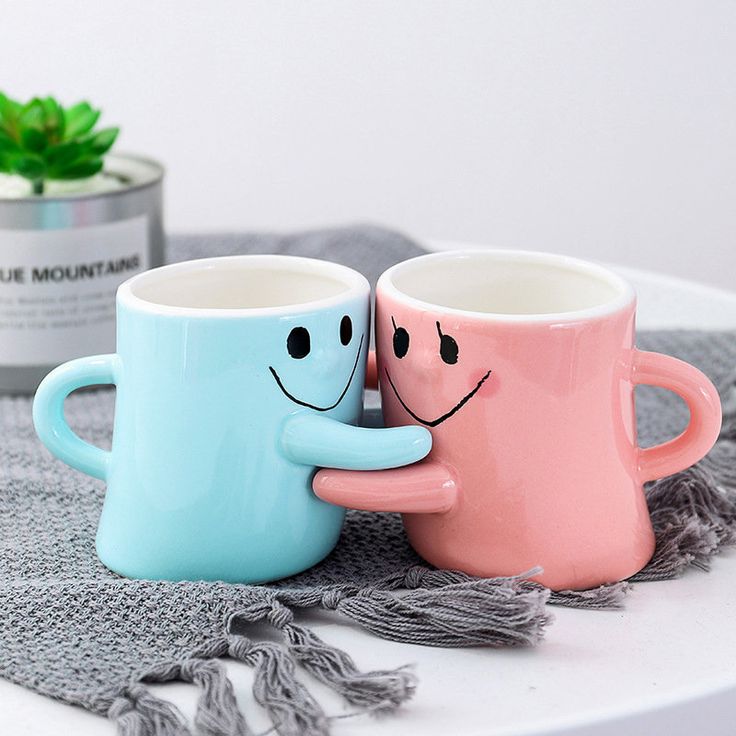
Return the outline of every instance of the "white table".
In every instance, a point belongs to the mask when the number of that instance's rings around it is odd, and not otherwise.
[[[691,572],[680,580],[636,585],[623,610],[596,612],[554,608],[555,619],[539,648],[524,650],[447,650],[397,644],[376,639],[328,614],[316,614],[310,622],[320,636],[350,652],[362,668],[379,668],[413,662],[421,680],[417,695],[398,715],[378,720],[364,716],[337,720],[332,731],[337,736],[456,736],[567,736],[623,734],[627,736],[733,736],[736,719],[736,554],[729,552],[716,560],[711,573]],[[645,327],[736,328],[736,294],[654,274],[618,268],[636,287],[640,298],[639,327]],[[80,736],[114,735],[113,723],[35,694],[0,680],[0,732],[5,736],[50,736],[65,733]],[[254,729],[264,732],[270,725],[250,694],[251,670],[241,664],[226,664],[245,713]],[[193,715],[196,691],[191,685],[171,684],[152,688],[159,694],[175,702],[186,715]],[[316,682],[312,687],[330,715],[347,712],[332,693]]]

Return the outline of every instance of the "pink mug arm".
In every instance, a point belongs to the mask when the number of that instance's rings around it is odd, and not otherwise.
[[[378,372],[377,367],[376,354],[374,350],[370,350],[368,354],[366,371],[365,384],[365,389],[378,389]]]
[[[640,480],[647,481],[658,479],[686,469],[704,457],[714,444],[720,434],[722,414],[719,395],[711,381],[700,371],[692,365],[672,357],[658,353],[635,350],[633,354],[632,378],[633,384],[646,384],[665,388],[676,393],[684,399],[690,411],[690,421],[686,429],[677,437],[664,443],[645,449],[639,448],[638,464]]]
[[[446,467],[438,463],[428,461],[394,469],[374,471],[355,471],[323,469],[318,472],[313,481],[313,492],[321,499],[330,503],[352,509],[372,511],[385,511],[407,513],[437,513],[449,511],[455,503],[457,495],[456,481]]]

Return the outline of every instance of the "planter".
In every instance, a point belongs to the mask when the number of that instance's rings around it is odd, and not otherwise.
[[[52,193],[42,196],[0,199],[0,393],[32,393],[42,378],[55,366],[74,357],[115,351],[115,293],[119,284],[136,273],[162,264],[164,243],[162,213],[162,167],[156,162],[135,156],[108,154],[104,177],[114,179],[113,189],[83,193]]]

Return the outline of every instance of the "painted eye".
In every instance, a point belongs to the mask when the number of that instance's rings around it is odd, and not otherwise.
[[[440,339],[440,355],[443,361],[447,364],[457,364],[459,349],[457,343],[454,338],[449,335],[442,333],[439,321],[437,321],[436,325]]]
[[[397,327],[396,322],[392,316],[392,323],[394,328],[393,341],[393,350],[397,358],[404,358],[408,351],[410,339],[409,334],[405,328],[401,327]]]
[[[311,347],[310,335],[307,329],[303,327],[295,327],[290,332],[287,339],[287,349],[290,356],[296,359],[301,359],[305,357],[309,354]]]
[[[458,346],[455,340],[450,335],[443,335],[441,339],[440,348],[440,354],[443,361],[448,364],[456,364],[458,359]]]
[[[340,325],[340,338],[341,342],[345,347],[349,344],[352,338],[353,333],[353,329],[352,322],[349,316],[345,315],[342,319]]]

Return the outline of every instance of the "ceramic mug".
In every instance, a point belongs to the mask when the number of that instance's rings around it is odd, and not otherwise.
[[[401,263],[383,274],[377,286],[377,354],[384,418],[388,427],[412,422],[433,432],[433,448],[427,460],[412,467],[375,474],[323,470],[315,477],[314,490],[323,499],[350,507],[402,511],[408,538],[421,556],[438,567],[459,569],[476,576],[513,576],[541,565],[543,572],[534,579],[554,589],[587,588],[629,577],[651,560],[655,542],[642,485],[681,470],[701,459],[716,441],[721,423],[720,399],[711,382],[697,368],[671,357],[634,348],[635,293],[621,277],[600,266],[558,255],[504,250],[432,254]],[[638,384],[661,386],[677,393],[689,404],[691,423],[679,437],[644,450],[637,445],[633,387]]]
[[[370,321],[369,284],[361,274],[340,265],[307,258],[253,255],[205,259],[166,266],[132,277],[117,291],[117,353],[73,360],[52,371],[38,388],[33,409],[37,434],[52,453],[70,465],[108,483],[96,540],[99,559],[112,570],[130,577],[160,579],[198,579],[249,582],[272,580],[299,572],[322,560],[336,544],[345,510],[319,500],[310,489],[315,467],[366,469],[388,468],[420,460],[430,450],[431,438],[426,429],[414,426],[383,430],[359,428]],[[63,403],[70,391],[93,384],[115,384],[117,390],[112,452],[99,449],[76,437],[64,420]]]

